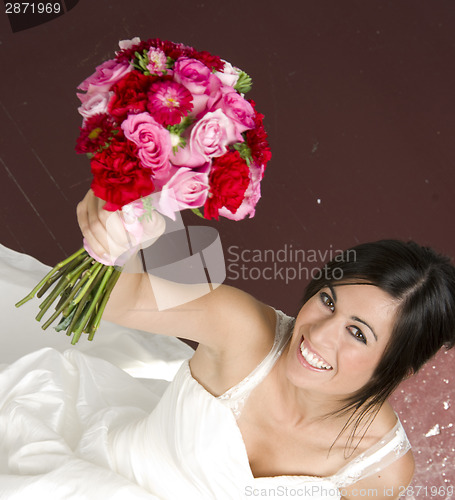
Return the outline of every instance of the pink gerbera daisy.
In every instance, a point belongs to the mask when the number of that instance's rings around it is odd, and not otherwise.
[[[164,126],[175,125],[181,122],[182,118],[188,114],[193,109],[192,99],[192,95],[187,88],[177,82],[169,81],[161,81],[155,83],[150,87],[148,95],[148,104],[147,109],[157,122]]]

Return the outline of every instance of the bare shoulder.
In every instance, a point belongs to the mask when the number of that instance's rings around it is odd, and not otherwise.
[[[190,363],[192,374],[211,394],[219,395],[245,378],[265,357],[271,349],[275,337],[276,319],[276,313],[273,308],[259,301],[249,294],[237,289],[226,286],[220,286],[212,295],[210,299],[215,305],[211,307],[206,307],[207,317],[204,326],[205,335],[200,334],[201,341]]]
[[[415,465],[414,459],[411,449],[407,453],[387,467],[377,473],[357,482],[350,486],[345,488],[343,492],[343,498],[349,499],[354,498],[359,498],[360,491],[367,492],[371,492],[367,495],[379,499],[398,499],[401,493],[405,492],[413,477]]]
[[[273,342],[276,322],[276,314],[273,308],[258,300],[253,296],[241,290],[225,285],[221,285],[208,296],[202,299],[205,303],[203,308],[205,312],[206,326],[210,325],[210,331],[205,331],[206,338],[201,339],[201,348],[223,356],[237,355],[247,349],[255,348],[261,351],[261,343],[267,350]]]

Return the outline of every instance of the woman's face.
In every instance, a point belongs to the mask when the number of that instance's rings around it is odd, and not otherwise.
[[[336,286],[323,288],[304,305],[297,316],[293,333],[286,359],[286,374],[289,381],[296,387],[324,394],[344,397],[353,393],[364,386],[370,379],[384,351],[392,331],[398,302],[380,288],[365,284],[344,284]]]

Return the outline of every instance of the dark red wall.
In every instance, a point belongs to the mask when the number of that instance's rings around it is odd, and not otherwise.
[[[2,243],[51,264],[79,246],[80,238],[73,209],[90,184],[89,161],[73,152],[80,122],[75,88],[102,61],[113,56],[118,39],[159,37],[183,42],[217,54],[249,72],[255,82],[251,95],[265,116],[274,156],[263,182],[263,195],[255,219],[236,223],[225,221],[217,225],[228,259],[230,245],[249,250],[281,249],[336,250],[361,242],[387,237],[412,238],[455,256],[455,236],[452,231],[455,202],[452,192],[454,184],[455,87],[454,54],[455,11],[452,1],[417,2],[413,1],[282,1],[278,2],[242,1],[221,2],[132,0],[127,2],[100,0],[81,0],[73,9],[56,20],[13,34],[5,14],[0,17],[1,47],[1,122],[0,147]],[[232,265],[227,279],[257,294],[264,300],[291,312],[297,307],[303,283],[298,279],[287,285],[279,275],[272,281],[252,279],[264,271],[265,263],[255,263],[260,270],[238,281]]]

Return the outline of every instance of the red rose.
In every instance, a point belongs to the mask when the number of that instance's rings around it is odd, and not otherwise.
[[[209,178],[209,194],[204,207],[204,217],[208,219],[215,218],[217,221],[219,217],[219,209],[225,207],[234,214],[242,203],[245,192],[249,184],[249,167],[241,157],[238,151],[230,151],[222,156],[214,159]]]
[[[143,75],[141,72],[133,70],[124,77],[112,87],[114,94],[109,103],[108,108],[110,114],[120,123],[124,120],[129,113],[137,114],[145,111],[148,102],[147,93],[151,84],[156,80],[156,77]]]
[[[125,205],[144,196],[151,194],[155,188],[150,175],[150,169],[146,169],[142,168],[136,155],[136,146],[132,143],[126,140],[118,140],[116,139],[111,142],[110,147],[98,153],[91,159],[91,169],[94,176],[91,187],[96,196],[106,201],[104,208],[105,210],[114,211],[119,209]]]

